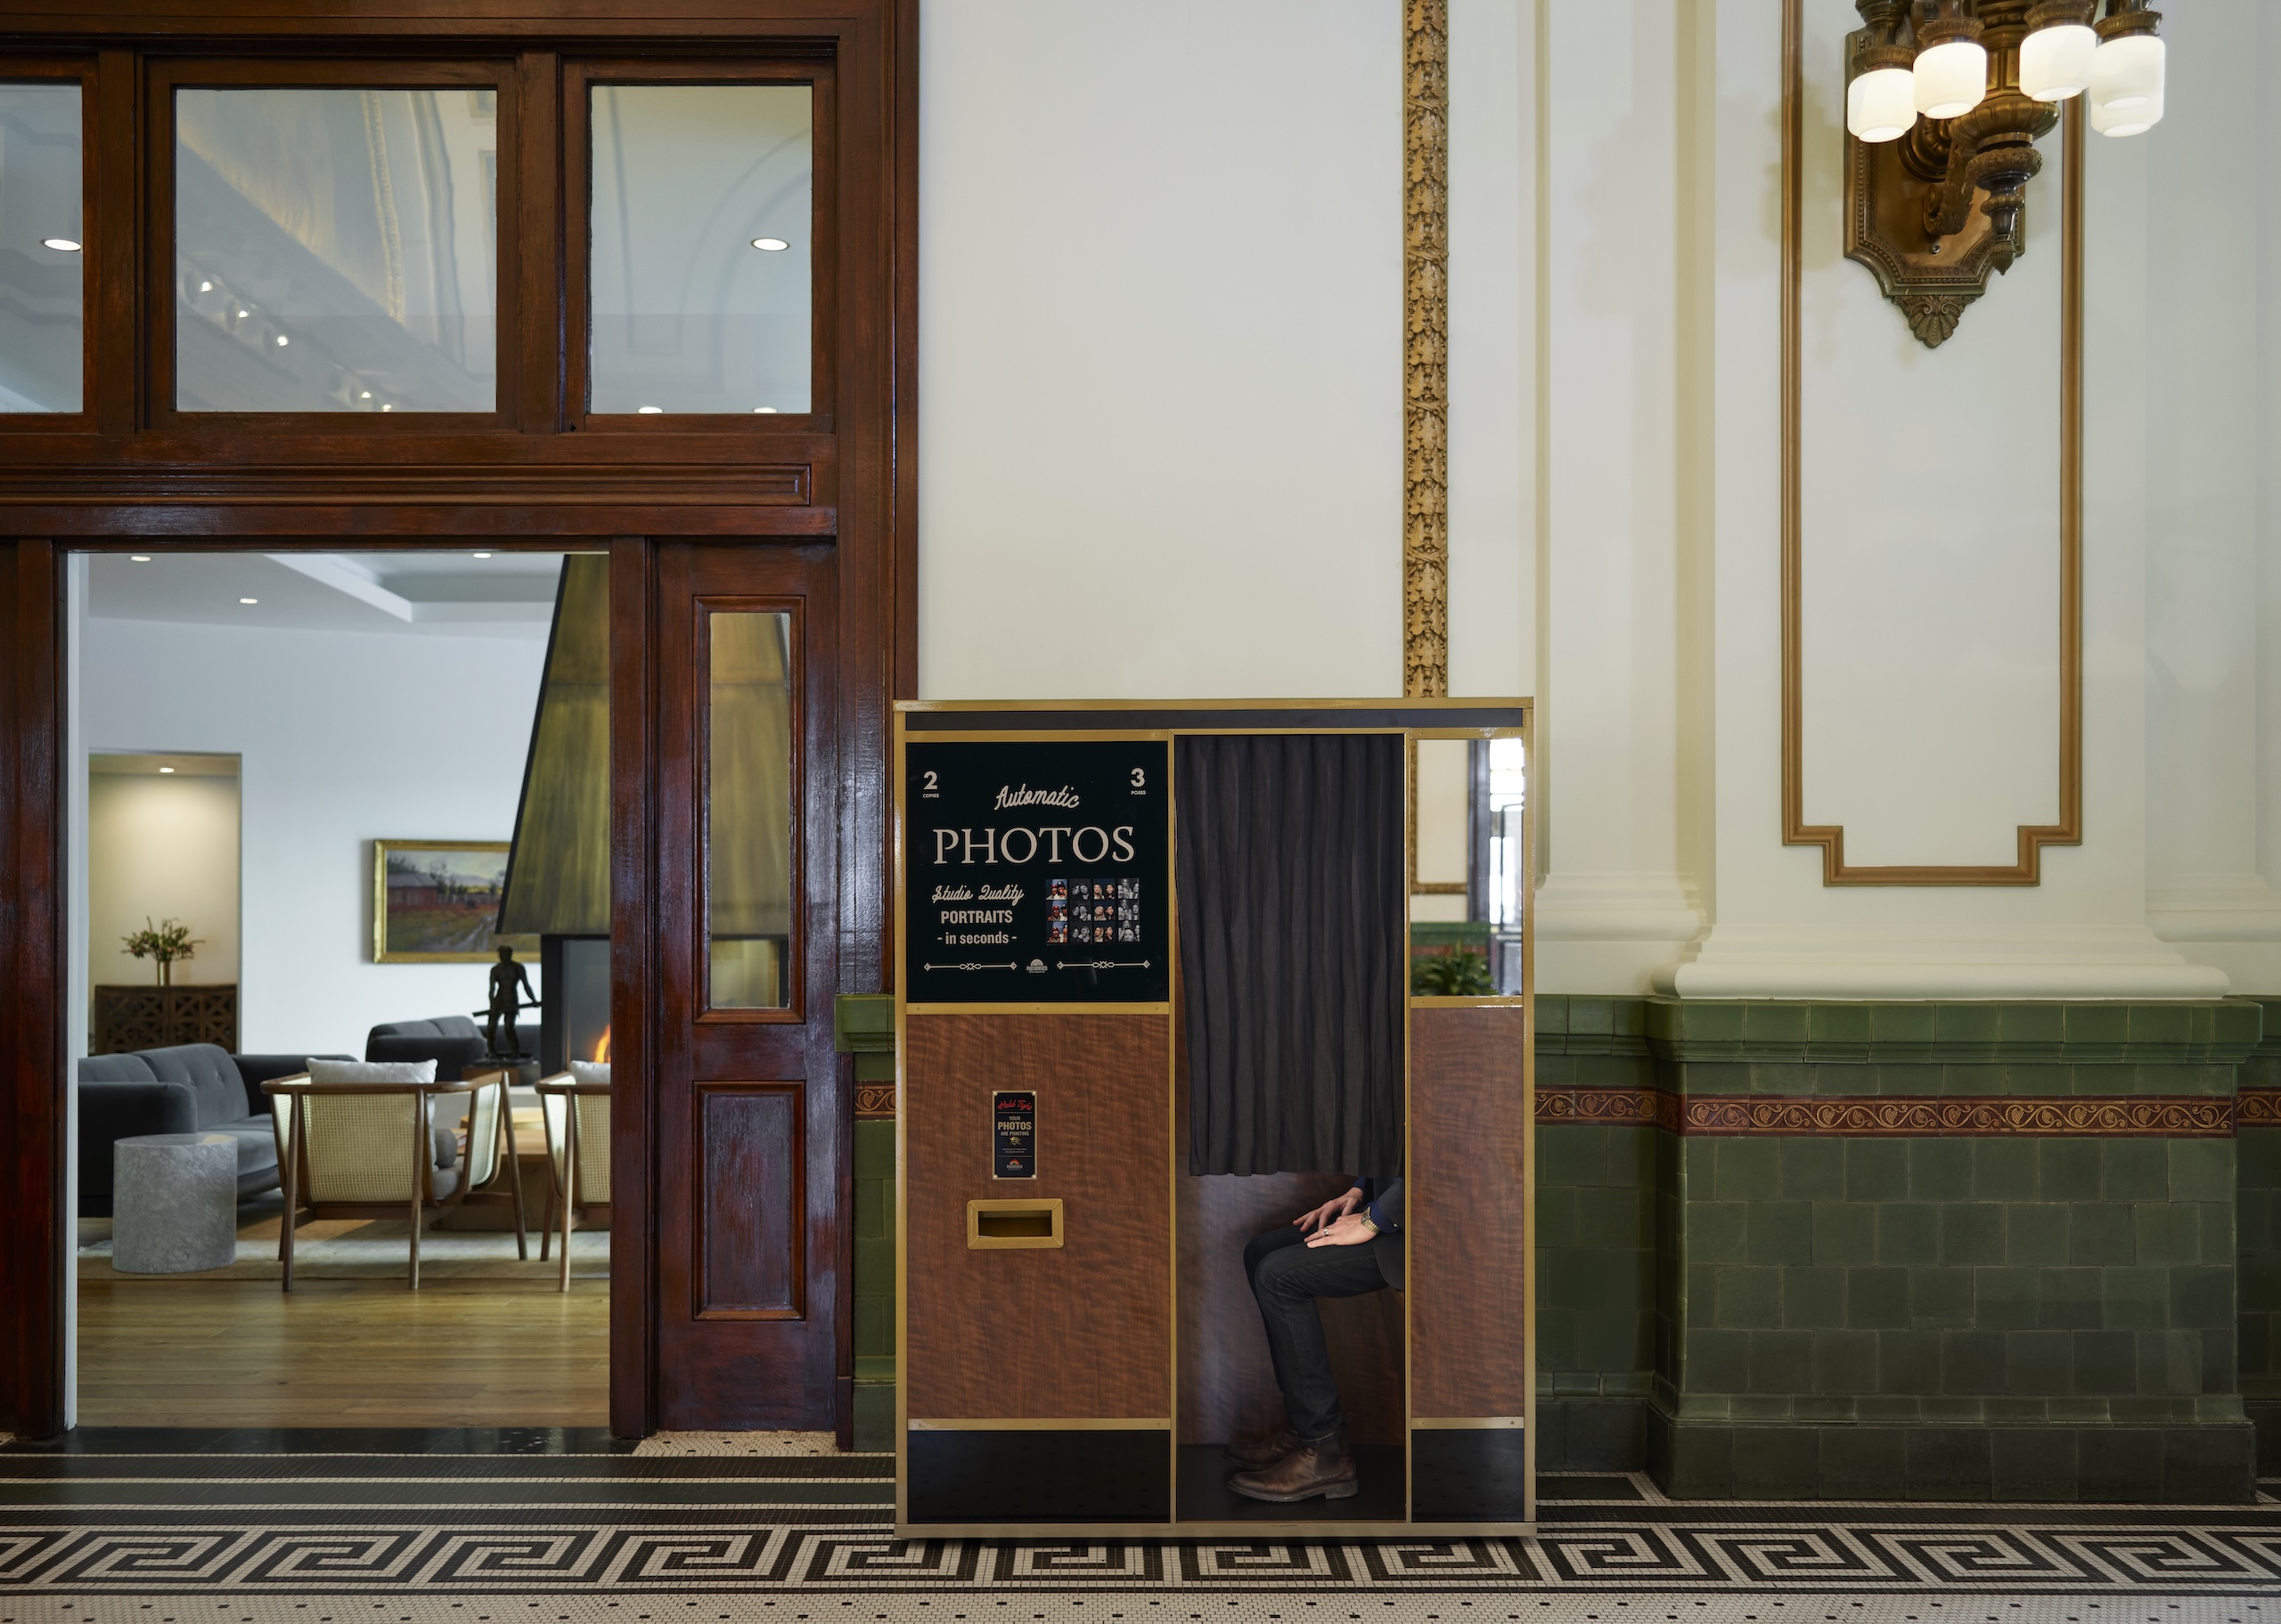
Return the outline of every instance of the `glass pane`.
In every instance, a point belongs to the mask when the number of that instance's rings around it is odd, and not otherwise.
[[[591,411],[597,413],[800,413],[810,410],[812,92],[806,86],[616,86],[592,92]]]
[[[716,1010],[789,1008],[791,965],[793,761],[789,613],[717,611],[708,615],[710,657],[707,711],[707,771],[705,811],[709,1007]]]
[[[176,91],[176,409],[187,411],[489,412],[496,397],[497,93],[487,89],[245,88]]]
[[[75,412],[82,409],[82,330],[83,294],[81,125],[80,87],[75,84],[0,85],[0,412]]]
[[[1521,942],[1525,899],[1524,890],[1525,853],[1523,846],[1526,773],[1525,744],[1519,737],[1494,738],[1489,744],[1489,804],[1486,819],[1490,841],[1488,910],[1495,950],[1494,971],[1499,992],[1518,993],[1522,986]]]

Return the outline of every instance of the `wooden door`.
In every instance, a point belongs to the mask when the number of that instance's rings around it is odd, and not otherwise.
[[[670,541],[657,547],[655,578],[654,979],[649,1021],[655,1264],[650,1310],[656,1339],[657,1424],[664,1427],[835,1430],[840,1406],[842,1232],[851,1115],[833,1041],[831,1007],[838,979],[837,624],[834,549],[823,544]]]

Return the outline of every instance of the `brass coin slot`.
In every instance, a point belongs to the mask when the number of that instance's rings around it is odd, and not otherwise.
[[[977,1200],[967,1203],[968,1245],[970,1249],[1063,1247],[1061,1201],[1058,1199]]]

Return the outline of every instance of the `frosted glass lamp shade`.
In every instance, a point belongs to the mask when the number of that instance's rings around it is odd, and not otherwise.
[[[2159,94],[2149,100],[2124,109],[2110,105],[2102,107],[2094,101],[2090,108],[2090,124],[2094,132],[2112,137],[2127,137],[2142,134],[2162,120],[2164,109],[2164,98]]]
[[[2159,118],[2165,86],[2166,47],[2160,37],[2148,33],[2132,33],[2101,42],[2094,53],[2089,89],[2096,126],[2109,134],[2123,133],[2121,126],[2134,124],[2144,129]],[[2129,118],[2110,117],[2103,126],[2097,123],[2101,110],[2112,115],[2138,114]],[[2150,107],[2154,110],[2152,118],[2142,116]]]
[[[2086,90],[2090,83],[2094,57],[2099,45],[2096,32],[2087,25],[2071,23],[2043,28],[2029,34],[2021,45],[2019,74],[2021,92],[2035,100],[2048,102],[2063,101]]]
[[[1984,47],[1975,41],[1958,39],[1942,42],[1919,52],[1913,69],[1914,103],[1917,111],[1931,118],[1944,119],[1958,117],[1977,106],[1986,92],[1987,57]]]
[[[1873,69],[1855,77],[1849,85],[1847,94],[1847,126],[1855,138],[1869,143],[1889,142],[1907,133],[1915,121],[1914,78],[1909,69],[1896,67]]]

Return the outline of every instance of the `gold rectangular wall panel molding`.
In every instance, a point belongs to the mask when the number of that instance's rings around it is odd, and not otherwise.
[[[1853,865],[1846,862],[1843,825],[1808,825],[1803,817],[1803,682],[1802,667],[1801,397],[1804,88],[1803,79],[1803,0],[1784,0],[1783,44],[1780,360],[1782,815],[1784,845],[1820,846],[1825,885],[2038,885],[2042,847],[2081,844],[2082,837],[2082,433],[2084,115],[2081,97],[2068,100],[2062,116],[2060,436],[2059,820],[2056,824],[2017,827],[2017,858],[2013,865]]]

